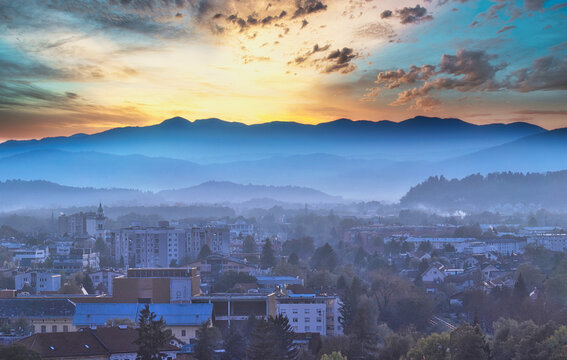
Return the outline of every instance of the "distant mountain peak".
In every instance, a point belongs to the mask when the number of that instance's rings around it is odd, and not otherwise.
[[[172,117],[174,118],[167,119],[160,123],[161,126],[173,127],[186,126],[192,123],[188,120],[182,117]]]

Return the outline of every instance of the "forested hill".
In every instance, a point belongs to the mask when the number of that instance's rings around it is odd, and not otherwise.
[[[449,180],[442,176],[434,176],[423,182],[411,188],[407,194],[400,201],[402,206],[421,206],[439,209],[485,209],[506,206],[536,206],[551,209],[567,209],[567,170],[562,171],[542,173],[519,173],[505,172],[491,173],[485,176],[479,174],[471,175],[461,179],[455,179]]]

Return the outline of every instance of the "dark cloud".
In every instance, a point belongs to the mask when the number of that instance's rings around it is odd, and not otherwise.
[[[308,25],[309,23],[307,20],[303,19],[302,22],[301,29],[302,29]]]
[[[567,109],[565,110],[536,110],[528,109],[526,110],[515,111],[512,113],[516,114],[525,115],[554,115],[563,116],[567,115]]]
[[[307,52],[300,56],[297,57],[292,61],[297,65],[304,63],[307,60],[314,54],[321,52],[327,51],[330,47],[330,45],[328,44],[322,47],[317,44],[315,44],[311,50]],[[288,63],[289,64],[292,62]]]
[[[59,93],[41,88],[24,81],[4,81],[0,83],[0,108],[24,107],[25,109],[40,108],[60,109],[69,110],[74,108],[73,101],[79,97],[77,94],[71,92],[63,93]]]
[[[509,30],[516,28],[516,26],[512,25],[508,25],[510,26],[505,26],[498,30],[497,33],[497,34],[502,33]]]
[[[408,72],[401,69],[379,73],[376,80],[377,85],[391,89],[404,85],[422,84],[420,86],[406,90],[400,93],[392,105],[403,105],[413,100],[418,107],[431,107],[438,103],[428,94],[434,90],[456,90],[461,92],[491,90],[496,90],[502,86],[495,82],[495,74],[506,66],[505,64],[494,65],[490,62],[497,56],[487,54],[483,51],[475,51],[459,50],[456,55],[443,55],[441,62],[437,65],[425,65],[420,67],[412,66]]]
[[[415,23],[423,21],[432,20],[433,16],[427,15],[427,9],[418,5],[414,7],[405,7],[401,9],[397,9],[396,12],[397,16],[399,17],[402,24],[406,24]]]
[[[527,10],[534,11],[541,10],[543,7],[546,1],[547,0],[524,0],[524,5]]]
[[[567,59],[563,57],[546,56],[534,60],[533,65],[513,72],[507,77],[506,84],[507,87],[521,92],[527,92],[539,90],[567,90]]]
[[[325,58],[323,60],[324,65],[322,71],[323,73],[327,73],[338,72],[343,74],[352,72],[356,69],[356,65],[355,65],[350,62],[359,56],[355,53],[353,49],[344,47],[343,49],[339,49],[332,52]]]
[[[292,18],[295,18],[317,12],[325,11],[327,9],[327,5],[320,1],[316,0],[296,0],[295,4],[296,8]]]
[[[380,15],[381,19],[385,19],[394,17],[399,18],[402,24],[407,24],[418,23],[424,21],[428,21],[433,19],[432,15],[427,15],[427,9],[419,5],[414,6],[416,7],[405,7],[400,9],[396,9],[395,12],[388,10],[383,11]]]

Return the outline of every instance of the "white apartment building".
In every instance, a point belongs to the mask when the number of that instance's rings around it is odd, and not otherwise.
[[[111,270],[100,270],[89,274],[89,275],[93,283],[94,287],[97,291],[104,289],[106,294],[112,296],[113,294],[113,279],[117,277],[125,275],[125,273],[123,273]]]
[[[61,275],[52,273],[44,272],[34,271],[15,275],[15,286],[16,290],[20,290],[27,284],[33,288],[36,293],[45,292],[58,291],[61,287]]]
[[[46,260],[49,255],[49,249],[47,248],[27,249],[25,248],[13,250],[13,258],[14,262],[18,263],[18,264],[27,266],[33,263],[42,263]]]
[[[527,238],[527,244],[534,244],[537,246],[541,246],[546,249],[554,251],[563,252],[567,251],[567,234],[541,234],[537,235],[532,235]]]
[[[334,336],[343,334],[342,328],[338,322],[339,314],[339,301],[338,297],[328,296],[317,296],[313,294],[292,294],[288,296],[276,298],[276,312],[287,317],[291,325],[296,333],[318,333],[324,336],[327,335]]]

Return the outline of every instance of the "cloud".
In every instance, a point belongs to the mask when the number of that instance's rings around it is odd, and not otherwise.
[[[36,86],[24,81],[5,81],[0,83],[0,108],[24,107],[27,110],[34,108],[64,109],[67,110],[74,108],[74,101],[80,97],[76,94],[71,92],[63,93],[59,93]]]
[[[506,87],[521,92],[527,92],[539,90],[567,90],[567,60],[563,57],[546,56],[535,59],[533,65],[513,72],[506,78]]]
[[[307,60],[314,54],[321,52],[327,51],[330,47],[330,43],[322,47],[317,44],[315,44],[312,49],[305,53],[295,58],[293,62],[294,63],[298,65],[303,63]]]
[[[534,11],[541,10],[543,7],[546,1],[547,0],[524,0],[524,6],[527,10]]]
[[[390,39],[396,37],[396,34],[392,27],[388,24],[383,22],[379,22],[373,23],[363,25],[356,30],[356,35],[360,37],[367,37],[376,39],[381,38],[385,38]]]
[[[516,28],[516,26],[512,25],[508,25],[510,26],[505,26],[498,30],[497,33],[497,34],[502,33],[509,30]]]
[[[394,17],[399,18],[401,24],[407,24],[418,23],[424,21],[428,21],[433,19],[432,15],[427,15],[427,9],[419,5],[414,6],[416,7],[405,7],[400,9],[396,9],[395,12],[388,10],[383,11],[380,15],[381,19],[386,19]]]
[[[417,107],[429,107],[439,104],[428,94],[434,90],[456,90],[462,92],[492,90],[496,90],[500,87],[494,79],[496,73],[506,67],[506,64],[493,65],[490,61],[497,57],[482,51],[459,50],[455,55],[443,55],[440,63],[436,65],[412,66],[409,71],[400,69],[378,73],[375,83],[384,88],[393,89],[405,85],[422,84],[418,86],[398,93],[397,99],[390,105],[403,105],[414,100]]]
[[[565,110],[534,110],[528,109],[526,110],[515,111],[512,113],[522,115],[554,115],[563,116],[567,115],[567,109]]]
[[[296,9],[292,17],[294,19],[300,16],[308,15],[309,14],[324,11],[327,9],[327,5],[320,1],[316,0],[296,0],[295,5],[296,5]]]

